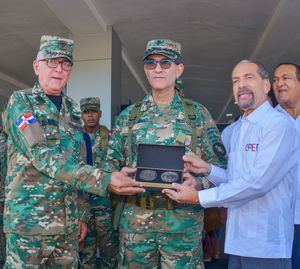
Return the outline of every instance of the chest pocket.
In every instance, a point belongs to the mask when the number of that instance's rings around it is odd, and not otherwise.
[[[134,124],[132,128],[132,143],[131,141],[132,152],[133,156],[137,156],[138,144],[143,143],[148,143],[148,144],[152,143],[151,141],[151,137],[153,134],[152,130],[151,132],[151,127],[149,123],[150,122],[141,122]],[[125,127],[124,130],[126,134],[126,139],[124,142],[126,143],[126,147],[128,147],[128,138],[127,140],[128,132],[128,127]]]
[[[192,127],[189,122],[183,119],[176,119],[175,126],[175,137],[176,143],[179,143],[180,145],[184,145],[188,147],[190,147],[192,142]],[[203,135],[203,128],[200,126],[195,126],[196,128],[197,143],[198,147],[200,142],[201,142],[201,138]]]
[[[141,122],[143,123],[137,123],[132,126],[132,139],[133,139],[132,143],[142,143],[143,141],[146,137],[146,136],[149,126],[150,128],[149,123],[145,122]],[[121,132],[123,137],[127,138],[125,139],[127,140],[129,129],[129,127],[127,126],[123,126]]]
[[[53,146],[60,145],[60,139],[58,123],[56,120],[52,119],[45,119],[40,122],[42,129],[47,141],[48,146]]]
[[[84,131],[82,125],[81,119],[79,116],[70,114],[70,120],[67,124],[66,128],[68,129],[71,135],[71,138],[67,137],[65,137],[65,139],[70,140],[72,140],[72,143],[73,151],[75,154],[76,155],[79,148],[81,148],[81,155],[82,153],[82,152],[86,152],[86,149],[83,137],[83,133]],[[87,153],[84,154],[80,156],[83,156]],[[69,143],[65,143],[66,145]],[[82,149],[83,146],[84,149]]]
[[[158,144],[173,144],[174,142],[174,124],[170,121],[161,121],[157,122],[145,122],[139,123],[134,125],[132,133],[133,143],[139,144],[137,143]]]

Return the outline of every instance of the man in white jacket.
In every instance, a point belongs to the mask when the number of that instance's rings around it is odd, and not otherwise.
[[[174,184],[175,190],[163,190],[170,198],[182,203],[199,203],[204,208],[224,206],[228,208],[228,214],[226,230],[225,252],[229,254],[229,269],[264,269],[268,268],[277,269],[290,269],[294,227],[293,223],[294,217],[294,205],[296,185],[295,176],[295,167],[298,148],[297,137],[295,129],[285,116],[273,109],[267,100],[267,95],[270,89],[270,82],[267,72],[261,64],[253,61],[243,60],[236,65],[232,72],[233,94],[238,105],[244,112],[243,116],[233,124],[229,139],[228,166],[226,170],[207,163],[192,153],[184,155],[186,170],[198,174],[206,174],[208,179],[217,186],[210,189],[198,191],[191,187],[184,185]]]

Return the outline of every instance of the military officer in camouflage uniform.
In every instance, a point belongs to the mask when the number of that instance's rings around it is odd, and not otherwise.
[[[90,202],[91,217],[88,226],[88,233],[84,241],[83,249],[80,254],[81,260],[81,268],[116,268],[117,264],[118,246],[118,235],[113,229],[111,215],[112,211],[110,203],[109,197],[102,197],[97,195],[91,194],[89,198]],[[84,131],[88,133],[91,139],[93,163],[94,166],[99,167],[103,154],[108,142],[109,131],[106,126],[100,125],[99,121],[102,114],[100,103],[100,99],[97,97],[88,97],[80,100],[80,106],[82,113],[82,119],[84,123]],[[100,252],[100,260],[98,260],[96,266],[96,261],[97,247]]]
[[[0,264],[3,264],[5,261],[5,235],[3,231],[3,214],[5,195],[5,189],[4,191],[6,173],[7,169],[7,139],[6,135],[3,130],[2,125],[2,120],[0,116]]]
[[[226,153],[215,124],[210,114],[205,107],[198,103],[181,98],[175,88],[175,80],[182,74],[184,67],[181,58],[181,47],[179,43],[170,40],[159,39],[148,42],[145,55],[143,59],[145,73],[152,90],[143,100],[129,107],[120,114],[115,124],[102,166],[112,171],[118,170],[124,166],[137,165],[137,147],[138,143],[169,145],[186,145],[186,151],[192,150],[203,158],[224,167],[226,163]],[[122,213],[119,227],[120,237],[120,253],[119,268],[204,268],[202,260],[202,248],[203,210],[198,206],[180,205],[168,199],[159,191],[147,191],[134,196],[126,197],[124,209]],[[185,174],[185,184],[192,185],[203,188],[209,188],[210,184],[205,177],[193,177],[189,174]]]
[[[7,256],[5,268],[78,268],[78,219],[87,220],[84,213],[78,215],[77,193],[76,188],[105,196],[107,190],[129,194],[144,190],[133,186],[139,185],[125,175],[133,170],[124,168],[123,173],[107,173],[99,169],[83,164],[80,156],[84,156],[85,149],[79,108],[73,100],[61,93],[69,78],[73,63],[72,51],[73,47],[73,40],[52,36],[42,36],[39,52],[33,66],[38,79],[33,88],[14,92],[10,98],[3,114],[3,127],[8,136],[8,164],[5,191],[4,228],[6,235],[6,246]],[[79,229],[81,241],[84,229]]]

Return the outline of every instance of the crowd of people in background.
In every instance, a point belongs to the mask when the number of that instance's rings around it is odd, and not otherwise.
[[[294,63],[280,63],[274,69],[272,84],[269,74],[262,64],[251,59],[242,60],[233,67],[231,78],[234,98],[241,112],[240,116],[220,134],[214,121],[208,110],[201,104],[185,97],[181,79],[184,69],[180,43],[167,39],[156,39],[148,42],[143,59],[144,69],[151,91],[144,99],[126,108],[117,118],[111,133],[100,121],[102,115],[100,98],[96,97],[86,97],[80,100],[80,106],[63,92],[73,67],[73,40],[55,36],[42,36],[39,49],[33,65],[37,80],[32,88],[13,92],[2,114],[3,127],[0,132],[0,259],[6,268],[189,268],[204,268],[204,261],[221,258],[214,229],[226,224],[225,252],[229,255],[228,269],[300,269],[300,168],[299,152],[300,124],[300,67]],[[131,177],[136,171],[139,144],[185,146],[183,184],[173,183],[171,188],[150,189]],[[227,212],[227,220],[208,221],[221,212]]]

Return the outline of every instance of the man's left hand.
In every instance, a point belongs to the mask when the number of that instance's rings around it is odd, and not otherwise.
[[[201,182],[196,178],[189,173],[184,173],[183,176],[184,181],[182,185],[188,186],[192,187],[198,191],[200,191],[202,188]]]
[[[172,183],[172,187],[177,190],[175,191],[171,189],[163,189],[162,192],[163,193],[167,195],[170,199],[174,200],[179,203],[195,204],[199,204],[199,201],[198,192],[195,188],[188,185]]]
[[[134,195],[140,192],[145,192],[145,190],[143,187],[141,182],[138,182],[130,178],[129,175],[130,175],[136,172],[136,168],[123,167],[120,172],[112,172],[110,183],[108,186],[108,191],[121,195]]]

